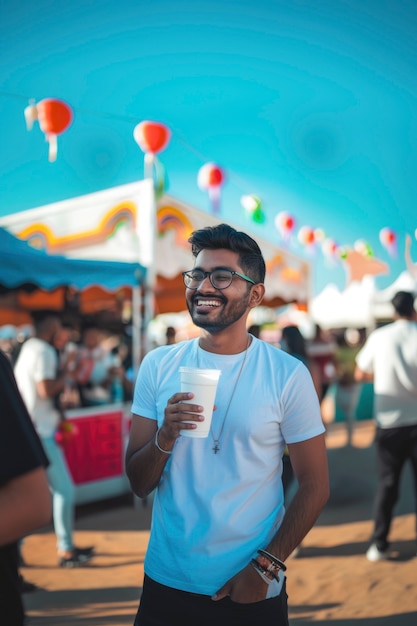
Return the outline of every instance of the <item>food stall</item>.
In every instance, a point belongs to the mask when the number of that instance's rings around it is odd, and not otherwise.
[[[77,260],[45,253],[32,248],[25,242],[16,238],[5,229],[0,228],[0,264],[2,269],[0,277],[0,303],[3,298],[0,316],[1,326],[7,316],[16,322],[25,311],[21,304],[22,297],[32,298],[31,303],[39,302],[43,307],[60,310],[60,294],[66,287],[81,291],[98,285],[111,293],[126,287],[132,290],[139,289],[147,272],[140,264],[105,261]],[[130,424],[129,404],[117,403],[101,406],[66,410],[66,417],[74,427],[70,436],[62,444],[75,485],[76,503],[83,503],[123,494],[129,491],[129,485],[124,473],[124,456]]]

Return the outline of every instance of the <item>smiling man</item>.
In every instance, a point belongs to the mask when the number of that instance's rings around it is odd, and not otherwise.
[[[265,263],[258,245],[251,237],[224,224],[193,232],[189,240],[195,260],[194,268],[184,273],[187,305],[194,323],[201,329],[199,339],[161,347],[149,352],[142,362],[136,383],[132,407],[133,421],[126,457],[126,469],[133,491],[141,498],[155,491],[151,533],[145,561],[145,579],[135,626],[210,626],[258,626],[263,623],[288,626],[288,614],[285,584],[285,561],[314,524],[327,500],[329,491],[324,432],[317,396],[309,372],[302,362],[247,333],[247,318],[250,311],[261,303],[264,295]],[[204,408],[192,403],[193,394],[180,392],[180,365],[221,370],[210,434],[208,438],[181,437],[181,429],[195,429],[195,423],[204,420]],[[285,512],[281,477],[283,452],[287,444],[298,485],[298,492]]]

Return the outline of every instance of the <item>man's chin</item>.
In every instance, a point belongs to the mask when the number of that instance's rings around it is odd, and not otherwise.
[[[210,319],[201,314],[197,315],[190,314],[194,325],[213,334],[220,331],[224,329],[224,325],[218,322],[210,321]]]

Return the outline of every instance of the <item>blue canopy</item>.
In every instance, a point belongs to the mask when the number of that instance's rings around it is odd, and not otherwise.
[[[32,248],[29,244],[13,235],[5,229],[0,227],[0,293],[13,289],[21,288],[28,291],[38,288],[50,290],[63,286],[70,286],[79,290],[93,286],[99,286],[109,291],[113,291],[126,286],[133,287],[142,283],[146,274],[146,269],[138,263],[71,259],[63,256],[49,255],[45,252]]]

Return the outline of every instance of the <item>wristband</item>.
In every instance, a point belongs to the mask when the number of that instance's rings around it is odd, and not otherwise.
[[[269,560],[271,565],[276,566],[272,569],[278,569],[284,571],[286,571],[287,567],[282,561],[270,553],[262,549],[259,549],[258,552],[259,555]]]
[[[276,577],[271,573],[268,573],[267,570],[262,567],[256,559],[251,559],[250,563],[255,570],[262,579],[263,581],[269,585],[271,584]]]
[[[154,443],[158,450],[163,453],[167,455],[171,455],[172,454],[172,450],[170,451],[165,450],[160,447],[158,441],[158,434],[160,430],[160,428],[158,428],[157,432],[156,430],[155,436]]]

